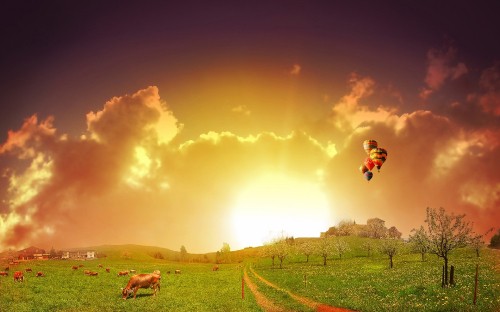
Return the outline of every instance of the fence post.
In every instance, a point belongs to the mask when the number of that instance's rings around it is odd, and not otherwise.
[[[477,296],[478,280],[478,264],[476,264],[475,282],[474,291],[473,304],[476,305]]]

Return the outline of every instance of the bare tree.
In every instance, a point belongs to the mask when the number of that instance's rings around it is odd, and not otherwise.
[[[351,250],[348,243],[344,240],[339,238],[340,239],[336,239],[333,243],[333,247],[339,256],[341,259],[342,257],[342,255]]]
[[[398,252],[401,247],[401,241],[398,239],[397,239],[390,238],[383,240],[380,246],[379,247],[381,253],[387,255],[389,258],[389,268],[393,269],[393,258]]]
[[[316,246],[316,253],[322,257],[323,259],[323,265],[326,266],[327,264],[327,260],[328,256],[332,254],[334,250],[333,245],[333,238],[329,237],[324,237],[317,241]]]
[[[373,249],[372,243],[370,241],[366,241],[362,244],[362,248],[367,251],[367,256],[370,257],[371,253],[371,252]]]
[[[477,258],[478,257],[480,257],[480,250],[485,246],[484,237],[488,234],[493,231],[493,228],[491,228],[483,234],[473,234],[471,238],[469,243],[471,247],[475,250]]]
[[[428,207],[426,213],[426,217],[425,221],[428,227],[428,235],[430,243],[430,253],[435,254],[444,260],[444,272],[442,280],[442,287],[447,287],[449,284],[448,264],[450,252],[454,249],[464,247],[470,242],[472,230],[470,223],[464,220],[465,215],[448,215],[442,207],[438,209]]]
[[[299,244],[298,243],[297,250],[298,252],[305,255],[306,257],[306,262],[309,262],[309,256],[313,254],[315,250],[314,248],[315,248],[314,244],[310,241],[306,241]]]
[[[274,268],[275,263],[275,259],[277,254],[275,243],[274,245],[273,242],[268,242],[264,244],[262,252],[262,257],[270,257],[272,260],[272,267]]]
[[[425,254],[429,252],[430,246],[430,242],[428,237],[423,226],[421,226],[418,230],[414,229],[410,232],[414,232],[414,234],[410,234],[409,239],[409,241],[412,247],[412,249],[420,253],[421,255],[422,261],[425,261]]]

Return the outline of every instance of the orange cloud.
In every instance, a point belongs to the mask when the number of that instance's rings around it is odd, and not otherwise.
[[[468,70],[466,66],[463,62],[456,62],[456,49],[451,46],[447,46],[444,50],[430,49],[427,54],[428,64],[425,80],[427,87],[422,90],[420,94],[421,98],[426,99],[433,93],[441,88],[446,81],[447,80],[455,80],[466,74]]]

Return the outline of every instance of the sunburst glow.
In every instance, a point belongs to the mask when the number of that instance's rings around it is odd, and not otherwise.
[[[232,220],[237,245],[241,247],[257,246],[281,234],[297,237],[317,237],[320,229],[328,228],[330,217],[329,205],[325,195],[318,184],[289,178],[283,175],[272,174],[264,176],[254,181],[238,195],[233,211]]]

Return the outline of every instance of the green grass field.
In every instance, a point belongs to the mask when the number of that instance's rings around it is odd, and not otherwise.
[[[349,238],[352,250],[340,259],[336,254],[329,257],[327,266],[322,266],[322,259],[312,256],[307,264],[303,255],[291,255],[285,260],[283,269],[273,268],[270,259],[252,258],[240,263],[219,265],[219,271],[213,272],[211,263],[181,263],[169,260],[159,260],[150,256],[150,248],[138,246],[126,246],[131,255],[129,260],[121,257],[123,247],[109,247],[106,252],[108,257],[89,261],[58,260],[34,261],[23,263],[11,268],[8,277],[0,276],[0,311],[207,311],[262,311],[249,289],[245,287],[245,300],[241,296],[241,282],[243,266],[251,267],[255,272],[283,289],[321,303],[364,311],[500,311],[500,251],[484,249],[479,259],[469,248],[452,253],[450,263],[456,267],[456,286],[445,289],[440,288],[440,269],[443,261],[429,254],[423,263],[418,254],[405,253],[394,257],[394,269],[388,269],[388,259],[383,255],[377,254],[367,257],[360,244],[362,240],[358,238]],[[162,273],[161,290],[155,298],[151,289],[139,289],[137,299],[121,300],[121,287],[126,287],[129,276],[117,277],[117,271],[134,269],[139,273],[147,273],[159,269]],[[250,277],[266,297],[288,311],[313,311],[297,302],[285,291],[272,288],[261,281],[249,270]],[[476,262],[480,265],[479,286],[477,305],[472,305]],[[34,273],[25,273],[26,279],[22,284],[13,281],[13,270],[23,270],[30,266]],[[82,272],[86,269],[99,272],[99,276],[87,276]],[[45,277],[34,277],[37,271],[44,271]],[[70,268],[80,264],[85,266],[76,270]],[[175,269],[180,269],[182,274],[173,274]],[[110,267],[111,273],[104,272],[106,267]],[[98,264],[102,264],[105,268],[98,268]]]

